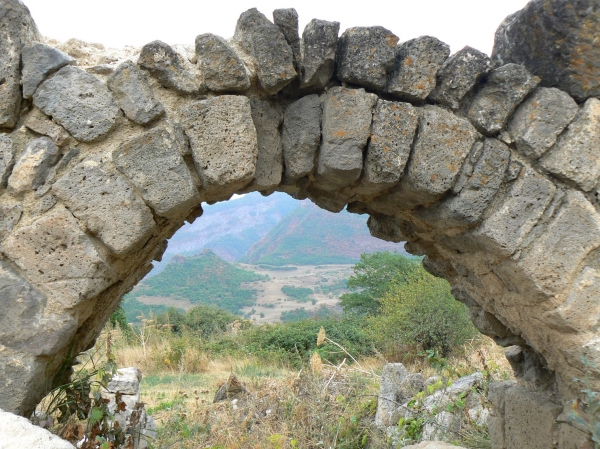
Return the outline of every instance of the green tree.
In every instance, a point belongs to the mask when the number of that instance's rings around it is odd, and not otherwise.
[[[373,315],[379,312],[381,297],[394,285],[403,285],[409,276],[421,266],[420,259],[410,258],[395,252],[379,252],[370,254],[362,254],[360,262],[353,267],[354,273],[347,281],[347,286],[351,291],[340,296],[340,303],[345,313],[364,314],[369,314]]]

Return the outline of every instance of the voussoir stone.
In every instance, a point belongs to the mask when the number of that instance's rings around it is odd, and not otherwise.
[[[91,156],[78,164],[60,178],[52,187],[53,192],[86,227],[90,232],[98,237],[109,249],[115,256],[121,256],[141,248],[151,236],[155,228],[155,223],[151,211],[126,178],[110,165],[106,157]]]
[[[450,54],[450,47],[436,38],[429,36],[422,36],[403,43],[397,46],[394,68],[390,74],[385,91],[394,96],[414,101],[424,100],[436,86],[436,78],[438,72]]]
[[[341,81],[362,86],[376,90],[381,90],[386,86],[388,73],[393,67],[396,49],[399,38],[390,31],[380,26],[372,27],[357,27],[347,29],[341,36],[338,43],[336,76]]]
[[[26,116],[23,125],[35,133],[51,138],[54,143],[59,147],[64,147],[70,143],[71,137],[67,131],[61,126],[55,123],[38,109],[36,107]]]
[[[314,169],[317,151],[319,147],[321,138],[321,98],[316,94],[305,96],[288,106],[284,113],[284,119],[282,132],[283,154],[285,165],[285,182],[291,183],[311,173]]]
[[[57,162],[61,154],[59,149],[52,140],[46,137],[43,137],[30,141],[17,161],[8,182],[8,190],[13,193],[21,193],[28,190],[37,189],[43,185],[51,167]]]
[[[5,187],[8,179],[11,174],[14,165],[16,152],[16,148],[11,138],[5,135],[0,135],[0,193]]]
[[[250,102],[247,97],[241,96],[224,95],[218,97],[192,102],[182,109],[181,114],[182,124],[190,142],[193,159],[202,184],[201,194],[203,201],[220,200],[227,198],[237,191],[251,182],[255,173],[258,150],[257,135],[252,118]]]
[[[33,97],[34,105],[59,124],[63,126],[76,139],[85,142],[90,142],[102,139],[111,131],[115,124],[120,112],[106,86],[94,76],[80,69],[67,65],[59,70],[56,74],[42,83],[36,91]]]
[[[215,92],[229,92],[244,91],[250,88],[250,83],[246,69],[241,59],[229,45],[226,40],[219,36],[209,33],[197,36],[195,42],[195,49],[200,69],[202,73],[203,80],[208,90]]]
[[[377,214],[378,215],[371,215],[367,221],[367,225],[371,235],[379,239],[396,243],[408,240],[403,234],[401,229],[402,219],[392,216],[381,215]]]
[[[568,93],[579,101],[600,95],[600,47],[597,43],[597,37],[600,30],[600,5],[594,0],[565,1],[561,0],[536,0],[530,2],[521,10],[507,17],[497,29],[492,57],[497,64],[515,63],[524,65],[534,74],[541,77],[543,87],[556,87]]]
[[[273,14],[274,24],[279,27],[292,50],[294,61],[294,68],[299,74],[299,70],[301,58],[301,44],[299,35],[298,12],[293,8],[283,8],[281,9],[274,9]]]
[[[558,139],[555,145],[540,160],[542,166],[552,173],[561,178],[573,181],[584,191],[591,191],[597,183],[600,175],[600,100],[593,98],[589,98],[574,120],[567,129]]]
[[[50,75],[66,65],[75,63],[77,60],[57,49],[41,43],[34,43],[33,45],[24,47],[22,51],[22,60],[23,66],[22,73],[23,97],[27,99],[31,99],[39,85]]]
[[[72,214],[62,206],[58,206],[50,212],[35,221],[30,225],[19,228],[5,239],[2,246],[3,253],[18,265],[32,283],[42,285],[67,307],[72,307],[100,293],[115,281],[114,274],[89,237],[81,230]]]
[[[472,123],[482,132],[491,135],[500,131],[504,126],[516,108],[523,100],[539,83],[540,79],[530,74],[525,67],[515,64],[508,64],[492,71],[487,78],[484,85],[477,93],[470,104],[467,114]]]
[[[137,63],[146,70],[165,87],[182,94],[195,94],[200,92],[202,88],[200,81],[194,74],[190,72],[188,64],[182,55],[170,46],[162,41],[156,40],[145,45],[142,49]]]
[[[306,25],[302,35],[303,55],[301,73],[301,87],[309,87],[322,88],[326,86],[332,78],[334,72],[340,22],[329,22],[324,20],[314,19]]]
[[[151,130],[132,140],[125,143],[112,154],[113,161],[117,167],[136,187],[146,202],[158,215],[171,218],[186,214],[201,201],[193,179],[178,149],[181,144],[175,141],[176,136],[169,132],[165,128],[161,127]]]
[[[283,111],[279,106],[273,105],[266,101],[255,99],[250,100],[253,121],[257,134],[258,152],[254,180],[250,186],[251,189],[262,190],[266,190],[273,189],[281,183],[283,168],[283,157],[282,140],[280,131],[283,120]]]
[[[129,119],[138,124],[143,125],[147,124],[161,117],[165,112],[162,104],[155,99],[151,88],[143,73],[136,64],[128,60],[118,66],[112,74],[107,78],[107,86],[111,90],[118,105]]]
[[[0,3],[0,128],[13,128],[18,120],[21,103],[21,56],[22,48],[40,38],[35,24],[27,7],[19,0],[5,0]]]
[[[567,93],[555,88],[543,88],[538,89],[519,106],[509,123],[508,130],[518,151],[522,154],[536,160],[555,144],[558,136],[574,118],[579,110],[577,104]]]
[[[437,106],[426,106],[421,108],[417,135],[413,147],[413,153],[408,163],[407,172],[399,185],[400,189],[405,192],[406,205],[410,207],[420,204],[427,204],[441,196],[451,189],[461,170],[462,164],[480,135],[468,121],[458,117],[446,110]]]
[[[323,189],[332,190],[350,185],[359,178],[363,165],[363,150],[366,146],[369,136],[374,107],[377,101],[377,96],[366,92],[362,89],[352,89],[341,87],[333,87],[326,93],[323,104],[322,129],[322,144],[315,178]]]
[[[253,8],[241,14],[237,23],[234,38],[245,52],[254,60],[259,84],[268,94],[275,94],[292,81],[297,75],[294,65],[293,51],[279,27],[271,22],[255,8]]]
[[[388,101],[378,99],[374,112],[371,133],[371,139],[368,145],[364,166],[363,176],[361,180],[361,193],[376,193],[394,185],[402,178],[411,150],[418,124],[418,109],[407,103]]]
[[[447,106],[453,109],[459,109],[462,100],[465,96],[485,74],[489,73],[492,67],[491,61],[487,55],[471,47],[466,46],[445,61],[437,75],[437,83],[435,88],[430,94],[428,98],[433,101]]]

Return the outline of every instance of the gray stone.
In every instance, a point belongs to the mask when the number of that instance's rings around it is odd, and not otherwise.
[[[23,46],[31,44],[35,40],[39,39],[38,31],[27,7],[19,0],[5,0],[0,3],[0,128],[11,128],[15,126],[19,117],[21,102],[21,53]]]
[[[62,126],[58,125],[51,120],[38,109],[34,108],[25,118],[24,125],[26,127],[35,133],[51,138],[54,143],[59,147],[63,147],[70,143],[71,137],[68,133]]]
[[[453,109],[458,109],[462,100],[481,78],[491,70],[492,66],[491,62],[488,56],[481,52],[473,48],[467,46],[453,55],[445,61],[438,73],[436,87],[430,94],[428,98],[433,101],[447,106]]]
[[[341,36],[338,43],[336,75],[339,80],[348,83],[355,84],[376,90],[383,90],[387,82],[388,73],[393,67],[396,49],[399,38],[390,31],[380,26],[372,27],[357,27],[347,29]]]
[[[53,211],[36,220],[30,225],[21,227],[6,238],[3,243],[3,253],[15,262],[32,283],[41,285],[66,307],[71,308],[100,293],[115,281],[114,274],[98,251],[90,238],[81,230],[72,214],[63,207],[56,207]]]
[[[537,0],[528,3],[523,9],[507,17],[497,29],[492,57],[495,63],[499,65],[514,63],[525,65],[532,73],[542,78],[542,85],[546,87],[558,87],[580,101],[592,97],[600,95],[600,48],[596,40],[600,27],[600,5],[594,0],[580,0],[567,2],[560,0]]]
[[[59,148],[47,136],[30,141],[14,166],[12,173],[8,181],[8,190],[12,193],[18,194],[30,190],[40,188],[45,182],[51,168],[58,160],[61,154]]]
[[[111,90],[118,105],[129,119],[138,124],[143,125],[147,124],[159,118],[164,115],[164,109],[162,104],[155,99],[151,88],[146,78],[138,66],[131,61],[127,60],[118,66],[114,72],[107,78],[107,86]]]
[[[374,237],[387,241],[397,243],[402,242],[407,240],[402,231],[402,224],[403,220],[395,216],[377,215],[371,215],[367,221],[367,225],[371,235]]]
[[[195,49],[203,80],[208,90],[216,92],[231,92],[244,91],[250,88],[250,82],[244,65],[242,61],[236,53],[222,37],[210,33],[197,36],[195,42]]]
[[[281,183],[283,168],[283,157],[282,140],[280,131],[283,120],[283,112],[279,106],[270,104],[266,101],[254,99],[250,101],[253,121],[257,134],[258,152],[254,180],[250,186],[251,189],[262,190],[266,190],[273,189]]]
[[[362,89],[351,89],[340,87],[333,87],[326,93],[323,105],[322,132],[322,143],[316,175],[316,179],[321,187],[326,190],[334,190],[351,184],[359,178],[363,165],[363,150],[366,146],[370,133],[373,109],[377,101],[377,96],[366,92]]]
[[[509,123],[508,130],[519,152],[524,155],[536,160],[555,144],[558,136],[574,118],[579,110],[574,100],[566,93],[555,88],[539,88],[526,99],[517,109]]]
[[[140,193],[146,202],[158,215],[170,218],[186,215],[195,206],[201,201],[193,179],[178,149],[178,144],[175,140],[175,136],[162,127],[149,131],[134,139],[126,142],[112,154],[113,161],[119,170],[130,180]]]
[[[288,106],[284,113],[284,118],[282,134],[283,154],[285,165],[285,181],[290,184],[312,172],[314,168],[317,151],[319,147],[321,138],[321,100],[318,95],[307,95]]]
[[[466,449],[466,448],[445,442],[441,441],[424,441],[414,445],[403,446],[404,449]]]
[[[506,145],[495,139],[487,138],[484,143],[482,149],[476,159],[465,163],[457,184],[461,186],[459,190],[455,184],[453,190],[457,195],[444,200],[429,210],[427,216],[445,229],[457,227],[473,225],[480,221],[485,211],[498,191],[504,179],[510,158],[510,151]]]
[[[9,177],[11,175],[15,160],[16,149],[11,138],[5,135],[0,135],[0,194],[5,187]]]
[[[451,189],[461,170],[463,162],[469,153],[479,135],[470,123],[466,120],[458,117],[446,110],[436,106],[425,106],[420,112],[419,127],[413,149],[413,154],[409,161],[407,171],[399,186],[406,196],[405,200],[408,207],[420,204],[427,204],[439,198]]]
[[[294,59],[292,50],[288,44],[282,31],[254,7],[241,14],[236,26],[234,38],[246,53],[252,57],[256,65],[256,72],[260,86],[269,94],[275,94],[292,81],[298,75],[293,65]]]
[[[89,232],[99,238],[115,256],[121,256],[140,249],[151,236],[155,228],[155,224],[152,213],[127,179],[115,169],[110,166],[104,158],[96,156],[90,156],[61,177],[53,186],[52,191],[86,227]]]
[[[23,212],[23,207],[22,203],[18,202],[11,202],[13,201],[0,204],[0,243],[8,235],[20,220]]]
[[[212,402],[215,403],[231,399],[243,397],[249,393],[247,389],[243,383],[239,380],[235,374],[231,374],[227,381],[218,389]]]
[[[492,71],[486,80],[484,85],[477,93],[470,104],[467,114],[472,123],[482,132],[489,135],[493,135],[502,129],[516,108],[523,100],[539,83],[539,78],[531,75],[523,66],[515,64],[508,64]]]
[[[380,389],[378,397],[375,424],[378,427],[387,427],[397,425],[397,419],[391,419],[394,411],[416,392],[407,393],[405,384],[410,374],[402,363],[386,363],[383,368],[380,380]]]
[[[425,99],[436,86],[436,75],[450,54],[450,47],[436,38],[428,36],[422,36],[403,43],[397,47],[394,68],[389,76],[385,92],[397,97],[413,101],[420,101]]]
[[[330,22],[318,19],[314,19],[306,25],[302,35],[303,55],[301,73],[301,87],[313,87],[319,89],[323,88],[328,84],[332,77],[334,72],[340,22]]]
[[[161,41],[157,40],[147,44],[142,49],[138,61],[139,65],[146,70],[165,87],[173,90],[181,94],[193,94],[200,93],[202,87],[200,82],[194,74],[190,72],[190,68],[184,57],[167,44]]]
[[[375,108],[371,130],[371,138],[368,145],[364,166],[363,176],[361,180],[361,193],[373,194],[391,187],[397,183],[403,176],[405,167],[410,155],[411,149],[417,129],[418,121],[418,110],[408,103],[387,101],[379,99]]]
[[[294,61],[294,68],[298,74],[301,60],[301,44],[299,35],[298,14],[294,8],[286,8],[284,9],[277,9],[273,11],[274,24],[278,26],[292,50]]]
[[[130,367],[126,368],[121,368],[117,370],[117,372],[108,383],[106,388],[109,393],[117,393],[119,392],[125,395],[140,395],[140,383],[142,379],[142,373],[140,369],[135,367]]]
[[[571,180],[576,183],[578,187],[585,191],[591,191],[596,185],[600,176],[600,118],[600,99],[590,98],[564,133],[559,138],[554,146],[540,161],[543,167],[560,178]]]
[[[2,437],[0,444],[0,448],[4,449],[17,448],[25,448],[27,447],[39,449],[74,449],[75,447],[67,441],[62,439],[46,430],[31,423],[28,419],[0,410],[0,433]]]
[[[196,168],[202,184],[201,196],[204,201],[213,201],[225,199],[251,182],[255,173],[258,150],[257,135],[252,118],[250,102],[246,97],[225,95],[204,100],[192,102],[181,111],[182,124],[189,139]]]
[[[68,55],[57,49],[40,43],[34,43],[33,45],[24,47],[22,51],[22,62],[23,66],[22,73],[23,97],[30,100],[38,87],[47,77],[61,68],[69,64],[73,64],[77,61]]]
[[[529,167],[524,167],[502,200],[482,223],[476,234],[482,237],[489,249],[493,249],[502,254],[511,255],[533,228],[540,218],[551,201],[556,191],[554,184],[545,177]]]
[[[600,246],[600,216],[580,191],[569,191],[564,204],[553,221],[549,224],[545,233],[534,242],[529,252],[519,264],[540,290],[549,295],[554,295],[562,292],[576,272],[579,266],[590,252]]]
[[[34,104],[47,115],[63,127],[78,140],[85,142],[90,142],[102,139],[111,131],[120,113],[110,93],[104,84],[92,75],[72,66],[65,66],[52,77],[41,84],[38,88],[33,97]]]

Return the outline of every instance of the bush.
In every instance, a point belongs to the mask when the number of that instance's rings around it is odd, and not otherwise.
[[[434,277],[420,267],[407,277],[402,285],[394,284],[381,299],[381,314],[370,318],[370,334],[380,348],[386,352],[394,351],[394,346],[415,346],[423,350],[434,350],[444,357],[454,349],[461,346],[478,333],[470,321],[468,309],[465,305],[455,300],[451,294],[448,282],[442,279]]]
[[[290,286],[291,285],[286,285],[281,288],[282,292],[289,297],[290,297],[297,301],[302,302],[307,302],[310,300],[309,296],[315,292],[311,288]]]
[[[203,338],[207,339],[225,332],[230,324],[239,319],[239,317],[225,310],[210,306],[197,306],[192,308],[187,312],[183,312],[178,309],[171,308],[165,313],[156,317],[157,324],[162,325],[169,325],[172,332],[182,336],[183,331],[188,331],[200,333]]]

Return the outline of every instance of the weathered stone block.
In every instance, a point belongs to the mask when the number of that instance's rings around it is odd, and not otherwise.
[[[59,148],[46,136],[30,141],[14,166],[12,173],[8,181],[8,188],[10,192],[18,194],[28,190],[37,189],[43,185],[51,167],[57,162],[61,154]]]
[[[0,193],[5,188],[7,181],[11,174],[14,164],[15,160],[16,149],[11,138],[5,135],[0,135]]]
[[[111,393],[117,393],[119,392],[126,395],[139,395],[140,391],[140,383],[142,379],[142,373],[140,369],[135,367],[129,367],[127,368],[120,368],[107,384],[107,391]]]
[[[426,204],[438,198],[451,189],[460,172],[463,163],[479,135],[473,126],[466,120],[458,117],[446,110],[436,106],[426,106],[420,110],[419,126],[416,139],[413,148],[413,154],[409,161],[407,171],[399,186],[406,192],[406,201],[408,205]]]
[[[319,147],[321,138],[321,100],[318,95],[307,95],[288,106],[284,113],[284,120],[282,133],[283,153],[285,164],[285,182],[291,183],[312,172],[314,168],[317,151]]]
[[[77,165],[59,179],[53,186],[52,191],[87,228],[89,232],[97,236],[109,249],[115,256],[121,256],[141,248],[151,236],[155,228],[155,224],[152,213],[127,179],[110,165],[106,158],[92,156]]]
[[[55,48],[39,43],[34,43],[33,45],[24,47],[22,51],[22,62],[23,66],[22,73],[23,97],[30,100],[40,84],[50,75],[66,65],[76,63],[75,59]]]
[[[539,83],[539,78],[531,75],[523,66],[515,64],[508,64],[492,71],[486,80],[484,85],[477,93],[470,104],[467,114],[472,123],[482,132],[489,135],[493,135],[502,129],[516,108],[523,100]]]
[[[22,203],[13,201],[4,201],[0,206],[0,243],[7,236],[18,223],[20,221],[23,211],[23,207]]]
[[[349,89],[341,87],[333,87],[326,93],[323,105],[322,134],[322,144],[317,169],[316,178],[322,188],[326,190],[332,190],[346,186],[357,180],[361,174],[363,163],[363,152],[370,134],[370,129],[374,107],[377,101],[377,96],[366,92],[362,89]]]
[[[566,93],[555,88],[539,88],[521,104],[514,114],[508,126],[508,130],[515,143],[517,150],[522,154],[536,160],[554,145],[558,136],[574,118],[579,110],[574,100]]]
[[[600,95],[600,49],[596,40],[600,26],[600,5],[594,0],[579,0],[571,3],[559,0],[529,2],[523,9],[507,17],[496,31],[494,48],[492,57],[497,65],[515,63],[524,65],[533,73],[542,78],[542,85],[546,87],[557,87],[579,100]]]
[[[143,73],[132,61],[128,60],[119,65],[111,75],[107,78],[107,86],[111,90],[118,105],[129,119],[138,124],[145,125],[161,117],[164,113],[163,105],[155,99],[151,88]]]
[[[267,93],[274,94],[278,92],[298,75],[293,64],[294,60],[292,50],[288,44],[282,31],[254,7],[241,15],[236,26],[234,38],[239,44],[255,61],[257,74],[260,85]]]
[[[330,22],[318,19],[314,19],[305,26],[302,37],[303,54],[301,74],[302,80],[301,87],[308,87],[323,88],[328,84],[334,73],[336,53],[338,42],[338,38],[340,22]]]
[[[16,263],[31,282],[42,285],[67,308],[71,308],[103,291],[116,280],[114,274],[96,249],[94,244],[88,236],[82,232],[72,214],[63,207],[57,207],[56,209],[35,221],[30,225],[22,227],[15,231],[4,240],[2,252]]]
[[[202,88],[200,81],[189,69],[191,68],[183,56],[167,44],[158,40],[147,44],[142,49],[138,61],[139,65],[146,70],[164,86],[182,94],[192,94],[199,93]]]
[[[84,142],[89,142],[99,140],[105,137],[112,129],[120,112],[106,86],[92,75],[72,66],[66,66],[61,69],[51,78],[43,82],[38,88],[33,97],[34,104],[47,115],[52,117],[59,124],[65,128],[77,139]]]
[[[380,389],[378,397],[378,404],[375,419],[375,423],[377,427],[388,427],[397,424],[397,418],[394,423],[391,418],[393,413],[404,400],[409,399],[410,395],[406,393],[407,387],[407,380],[411,373],[406,369],[402,363],[386,363],[383,368],[381,378]]]
[[[195,49],[198,61],[198,65],[201,71],[204,82],[208,90],[216,92],[234,92],[247,90],[250,86],[250,82],[243,62],[235,52],[223,38],[210,33],[197,36],[195,42]]]
[[[430,100],[447,106],[453,109],[458,109],[464,96],[472,89],[482,76],[488,73],[491,69],[492,65],[488,56],[481,52],[471,47],[466,47],[453,55],[445,61],[438,73],[436,87],[429,96]]]
[[[371,235],[374,237],[387,241],[397,243],[408,240],[403,234],[401,225],[403,220],[395,216],[377,215],[371,215],[367,221],[367,225]]]
[[[136,187],[146,202],[158,215],[173,218],[186,214],[201,201],[193,179],[178,149],[179,143],[175,141],[176,137],[164,128],[155,128],[132,140],[125,143],[118,149],[113,152],[112,158],[117,167]]]
[[[584,191],[591,191],[597,183],[600,175],[600,99],[590,98],[564,133],[559,138],[554,146],[540,161],[543,167],[559,177],[573,181]]]
[[[523,260],[518,263],[542,292],[551,295],[560,293],[569,283],[581,263],[588,254],[600,245],[600,215],[581,193],[577,191],[570,191],[567,195],[565,203],[559,211],[556,217],[549,225],[543,235],[536,240]]]
[[[258,190],[267,190],[275,188],[281,183],[283,168],[283,151],[280,130],[283,119],[283,113],[280,107],[272,105],[265,101],[255,99],[250,101],[252,117],[257,134],[258,153],[257,158],[255,176],[250,188]]]
[[[524,167],[502,201],[482,223],[476,233],[490,248],[506,255],[512,254],[538,221],[551,201],[556,191],[554,184],[545,177],[529,167]]]
[[[418,110],[408,103],[387,101],[379,99],[375,108],[371,130],[371,139],[368,145],[361,182],[360,192],[371,194],[387,189],[394,185],[402,178],[406,164],[410,155],[412,144],[417,130],[418,120]]]
[[[400,98],[415,101],[424,100],[436,86],[436,75],[450,54],[450,47],[436,38],[428,36],[422,36],[403,43],[397,47],[394,67],[390,75],[385,91],[390,94]]]
[[[19,115],[21,103],[21,53],[23,46],[31,44],[35,40],[39,39],[38,31],[27,7],[19,0],[5,0],[0,5],[0,80],[3,80],[0,84],[0,128],[12,128],[17,122]]]
[[[37,108],[35,108],[25,117],[24,126],[26,127],[35,133],[48,137],[59,147],[63,147],[70,143],[71,137],[63,127],[53,122]]]
[[[274,25],[278,26],[292,50],[294,61],[294,67],[297,73],[299,73],[299,69],[301,62],[301,44],[299,35],[298,14],[294,8],[275,9],[273,12]]]
[[[387,82],[388,72],[393,66],[396,48],[399,38],[390,31],[380,26],[372,27],[357,27],[347,29],[339,39],[337,57],[336,76],[341,81],[362,86],[376,90],[383,90]]]
[[[22,448],[29,447],[39,449],[74,449],[75,447],[67,441],[48,431],[34,424],[26,418],[19,416],[0,410],[0,432],[3,436],[1,446],[3,449],[14,448]]]
[[[252,118],[250,102],[246,97],[225,95],[209,99],[192,102],[181,111],[182,124],[189,139],[196,168],[202,183],[202,199],[207,201],[224,199],[251,182],[255,173],[258,150],[257,135]]]

